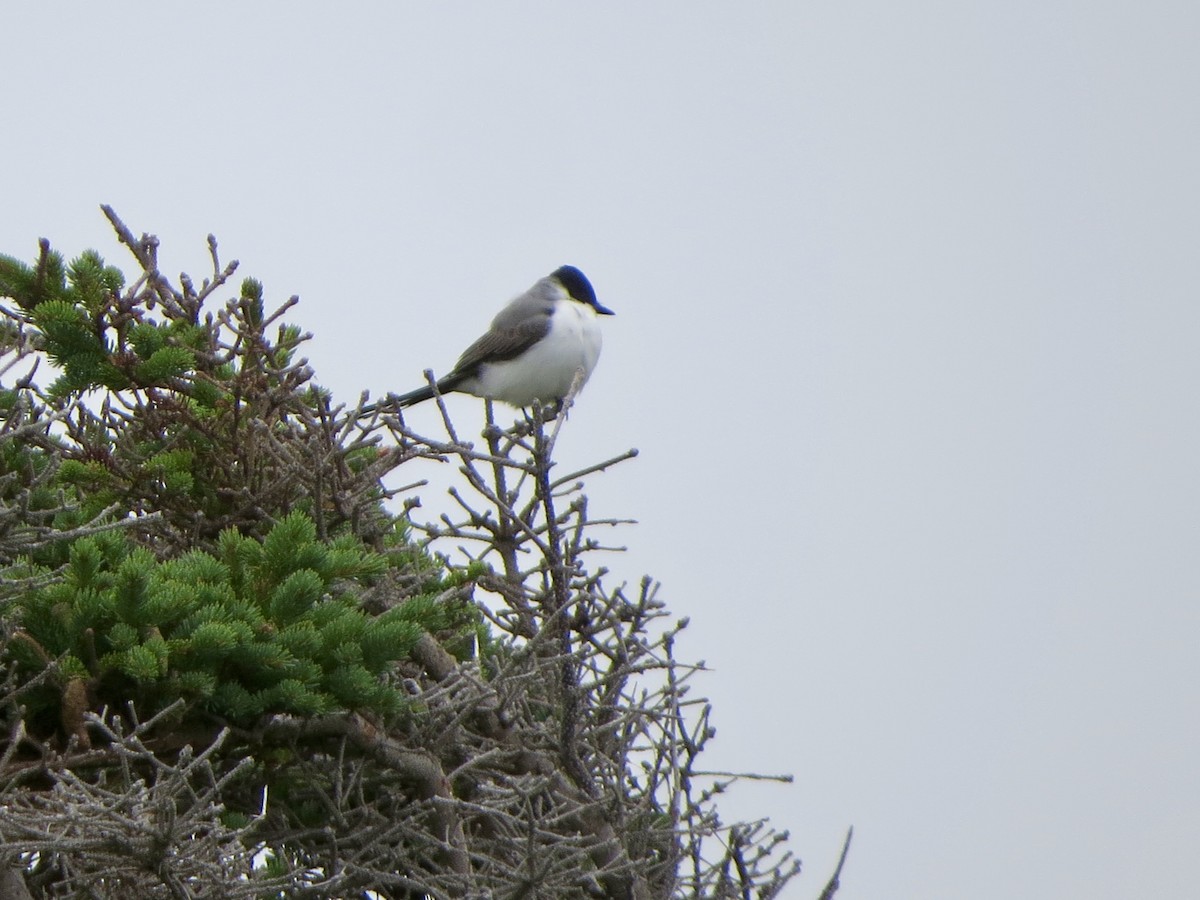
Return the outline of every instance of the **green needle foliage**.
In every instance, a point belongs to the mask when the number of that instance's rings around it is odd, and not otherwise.
[[[119,708],[132,699],[142,714],[154,714],[182,699],[188,705],[245,726],[266,713],[313,715],[348,709],[390,718],[404,709],[407,695],[388,674],[394,662],[404,659],[424,633],[471,629],[478,619],[472,606],[436,599],[448,591],[441,583],[378,616],[366,613],[359,602],[361,593],[386,576],[390,560],[350,536],[321,543],[310,519],[296,512],[279,521],[261,542],[228,529],[220,536],[215,552],[193,551],[163,562],[119,532],[74,541],[62,580],[30,593],[19,606],[19,632],[12,649],[20,671],[34,676],[53,658],[57,675],[25,696],[33,731],[49,736],[57,726],[63,692],[72,679],[82,679],[96,705]]]

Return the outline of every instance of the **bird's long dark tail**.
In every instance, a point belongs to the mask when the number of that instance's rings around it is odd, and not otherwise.
[[[428,384],[404,394],[390,394],[380,402],[363,407],[363,414],[370,414],[379,409],[387,407],[396,408],[405,408],[433,398],[436,394],[432,385]],[[455,373],[444,377],[437,382],[437,392],[443,394],[455,391],[465,376],[461,374]]]
[[[388,399],[397,406],[402,407],[408,407],[432,398],[434,395],[434,391],[431,385],[426,385],[402,395],[391,395]]]

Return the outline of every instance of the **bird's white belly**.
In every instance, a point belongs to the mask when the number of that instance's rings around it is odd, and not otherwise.
[[[601,330],[595,313],[591,306],[570,302],[561,305],[552,318],[550,330],[545,337],[520,356],[512,360],[482,364],[472,392],[521,407],[532,405],[535,399],[548,403],[566,397],[578,369],[583,371],[581,384],[587,380],[596,364],[601,350]]]

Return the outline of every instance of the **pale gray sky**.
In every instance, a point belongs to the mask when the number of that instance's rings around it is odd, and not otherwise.
[[[580,265],[610,308],[604,355],[561,440],[564,466],[639,447],[641,457],[590,483],[593,511],[639,518],[612,567],[632,583],[649,570],[675,613],[693,618],[682,652],[714,667],[699,687],[717,703],[713,768],[795,772],[793,787],[749,786],[727,799],[728,815],[763,816],[790,830],[807,870],[788,896],[817,896],[849,823],[857,830],[838,900],[1193,897],[1200,879],[1200,502],[1198,409],[1200,313],[1200,6],[1183,1],[874,2],[357,4],[22,4],[5,11],[2,252],[33,257],[39,235],[70,255],[93,245],[130,271],[96,206],[111,202],[134,230],[159,234],[167,270],[203,275],[208,232],[276,297],[303,296],[293,319],[318,335],[308,351],[322,381],[344,397],[415,387],[425,366],[444,370],[506,300],[561,263]],[[465,397],[453,407],[464,426],[480,405]]]

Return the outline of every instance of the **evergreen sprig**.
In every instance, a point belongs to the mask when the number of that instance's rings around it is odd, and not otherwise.
[[[17,607],[21,639],[11,645],[16,662],[31,677],[51,664],[58,674],[27,699],[31,720],[49,729],[59,713],[65,684],[83,678],[96,705],[121,706],[132,698],[144,713],[154,713],[179,699],[242,724],[266,713],[316,714],[348,709],[389,716],[403,709],[407,695],[388,674],[426,632],[468,632],[477,628],[478,616],[471,605],[434,599],[446,588],[442,582],[377,616],[364,612],[359,596],[388,574],[393,561],[349,536],[323,543],[308,517],[296,512],[278,522],[262,542],[229,529],[221,535],[216,553],[196,551],[164,561],[120,533],[75,540],[62,581],[30,593]]]

